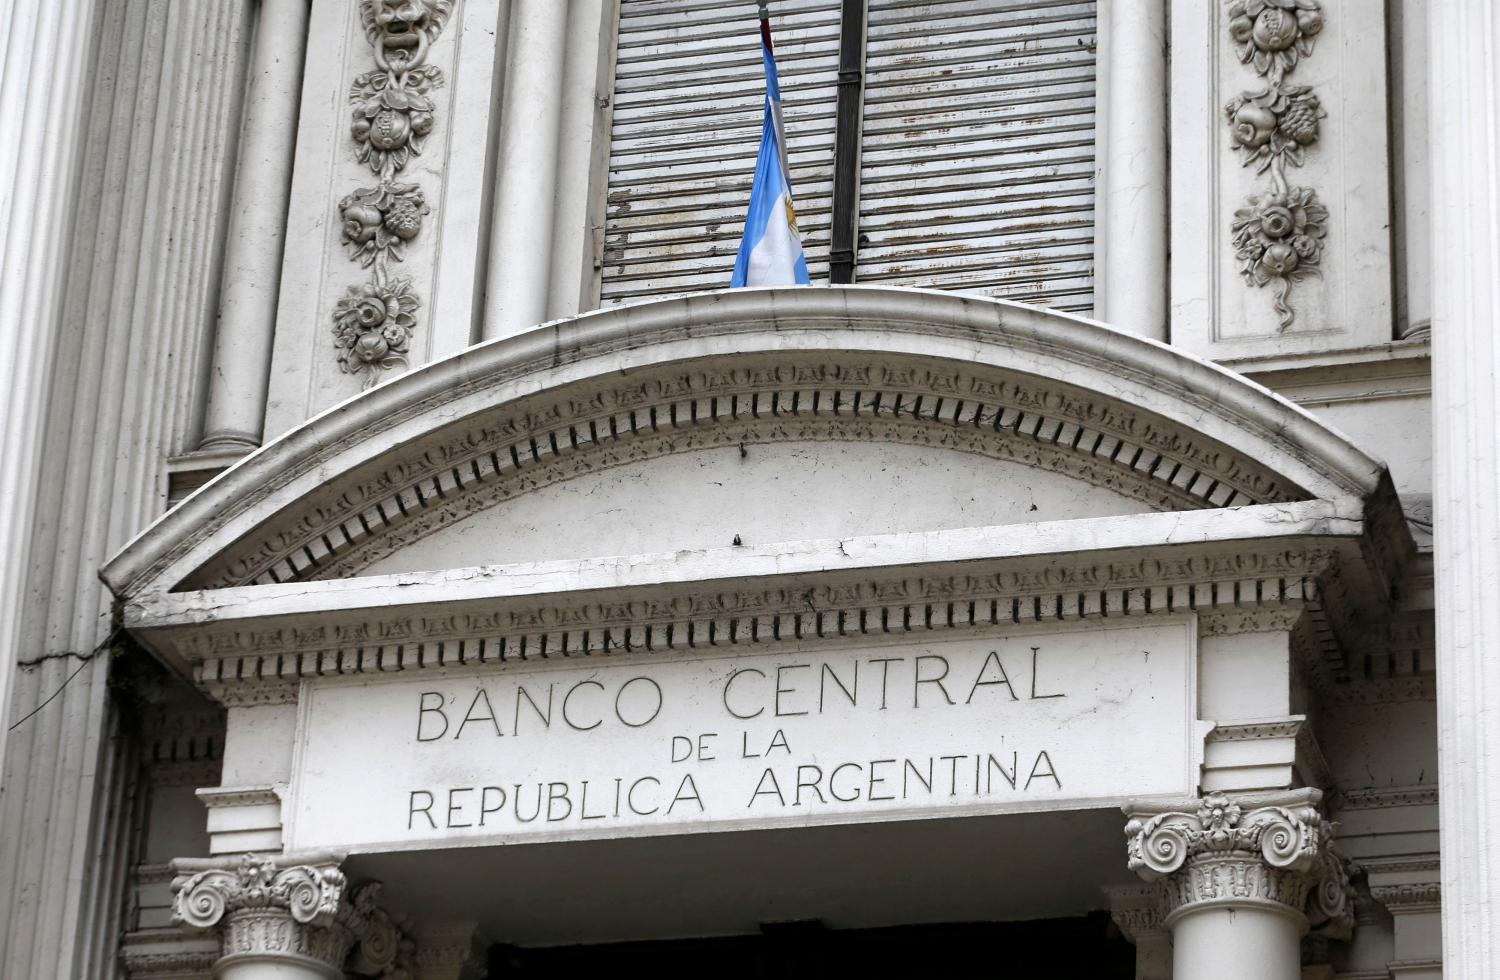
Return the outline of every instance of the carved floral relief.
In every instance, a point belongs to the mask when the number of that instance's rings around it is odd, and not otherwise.
[[[1238,50],[1239,60],[1278,85],[1284,75],[1296,68],[1299,57],[1311,56],[1314,38],[1321,30],[1323,25],[1320,7],[1316,0],[1232,0],[1229,6],[1229,30]]]
[[[419,154],[436,124],[436,106],[430,94],[444,83],[441,68],[426,64],[428,51],[452,13],[453,0],[360,0],[361,21],[372,51],[375,68],[357,75],[351,88],[352,119],[350,132],[357,160],[370,168],[380,181],[375,187],[357,188],[338,202],[343,244],[351,259],[370,271],[370,280],[349,287],[333,311],[333,335],[341,371],[362,376],[366,390],[406,367],[421,301],[410,277],[392,276],[389,263],[404,261],[405,246],[421,233],[425,217],[431,211],[419,184],[398,182],[395,177]]]
[[[1317,142],[1325,112],[1310,86],[1287,84],[1284,78],[1313,53],[1313,41],[1324,25],[1317,0],[1233,0],[1229,5],[1229,31],[1241,62],[1250,66],[1269,83],[1263,90],[1243,92],[1223,107],[1232,133],[1231,149],[1240,154],[1244,166],[1255,165],[1257,174],[1268,174],[1272,185],[1266,192],[1250,195],[1244,206],[1236,210],[1231,226],[1231,240],[1244,282],[1258,288],[1269,286],[1275,290],[1274,308],[1282,331],[1296,320],[1290,297],[1293,284],[1319,275],[1329,213],[1312,188],[1293,186],[1287,178],[1287,168],[1304,166],[1306,150]]]

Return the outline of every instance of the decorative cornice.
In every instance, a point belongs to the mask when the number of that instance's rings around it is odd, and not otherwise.
[[[1383,858],[1368,858],[1359,860],[1359,869],[1368,875],[1391,874],[1410,874],[1414,872],[1439,872],[1441,867],[1440,857],[1436,854]]]
[[[862,289],[731,291],[596,312],[495,344],[481,345],[404,375],[338,412],[327,413],[253,455],[177,508],[102,570],[117,595],[128,599],[154,591],[200,587],[241,561],[276,564],[284,554],[300,570],[311,564],[300,545],[317,554],[325,529],[333,546],[343,540],[337,527],[396,489],[412,489],[406,468],[431,468],[430,481],[470,458],[482,467],[491,450],[505,466],[511,444],[530,456],[529,441],[482,438],[493,420],[505,421],[523,398],[535,397],[543,411],[571,394],[591,397],[597,386],[669,372],[668,362],[727,365],[769,361],[788,377],[811,360],[829,361],[829,349],[845,350],[850,363],[913,361],[927,371],[958,369],[1006,384],[1023,379],[1084,410],[1077,424],[1108,438],[1148,439],[1153,449],[1136,463],[1148,470],[1156,456],[1194,449],[1211,469],[1237,480],[1246,467],[1271,471],[1271,485],[1248,486],[1250,499],[1268,499],[1269,494],[1361,500],[1377,490],[1380,464],[1310,417],[1232,374],[1103,327],[1015,304],[922,291],[867,287]],[[958,390],[946,410],[981,400],[993,411],[998,402],[981,391]],[[516,436],[536,436],[539,453],[551,454],[548,426],[527,424]],[[358,490],[370,473],[386,474],[377,499],[364,498]],[[449,458],[434,444],[463,433]],[[351,511],[339,516],[326,510],[347,494]],[[1086,433],[1075,448],[1091,454],[1095,442]],[[206,570],[218,554],[228,563],[218,574]],[[691,403],[678,402],[678,418],[693,418]],[[858,382],[849,388],[873,396],[877,390]],[[265,537],[286,534],[285,550]],[[1037,377],[1072,378],[1071,386]],[[706,391],[697,400],[700,407],[716,394]]]
[[[1308,613],[1307,608],[1301,604],[1293,605],[1267,605],[1218,609],[1200,616],[1200,634],[1215,636],[1267,632],[1290,632]]]
[[[272,786],[244,786],[242,787],[207,787],[198,789],[196,795],[207,808],[252,806],[263,805],[281,805],[282,795]]]
[[[1441,883],[1437,881],[1422,883],[1411,883],[1371,886],[1370,890],[1372,897],[1386,907],[1394,915],[1436,912],[1441,910]]]
[[[1226,742],[1268,739],[1297,738],[1306,726],[1306,716],[1293,716],[1283,719],[1272,719],[1222,723],[1216,724],[1206,737],[1207,742]]]
[[[745,357],[732,366],[686,371],[665,366],[601,389],[549,392],[518,400],[502,414],[432,439],[357,485],[335,486],[310,498],[298,519],[267,528],[194,576],[192,587],[222,588],[236,585],[350,577],[369,564],[469,515],[575,477],[685,452],[728,446],[810,441],[889,442],[952,450],[1059,472],[1146,503],[1160,511],[1296,500],[1306,493],[1273,476],[1265,467],[1183,429],[1129,408],[1105,405],[1066,384],[972,369],[938,368],[893,356],[870,361],[848,352],[838,359],[787,366]]]
[[[222,769],[222,762],[217,758],[212,760],[184,761],[175,760],[149,763],[147,767],[148,777],[152,784],[159,787],[172,786],[184,786],[199,787],[212,785],[219,781]]]
[[[170,884],[176,876],[176,872],[170,864],[143,864],[136,866],[134,872],[135,881],[137,885]]]
[[[1353,926],[1348,904],[1348,879],[1343,860],[1330,843],[1335,828],[1322,818],[1316,807],[1322,795],[1314,789],[1288,793],[1248,795],[1241,802],[1218,793],[1200,799],[1194,811],[1128,804],[1127,857],[1128,866],[1148,882],[1159,882],[1164,921],[1168,926],[1184,915],[1209,907],[1262,908],[1288,915],[1312,926],[1342,932]]]
[[[261,705],[290,704],[297,702],[300,688],[298,681],[270,680],[256,677],[245,680],[223,681],[207,679],[199,670],[199,686],[211,697],[226,707],[248,707]]]
[[[262,703],[279,698],[296,700],[294,678],[358,674],[547,658],[812,642],[850,637],[1118,619],[1212,610],[1216,604],[1234,604],[1254,557],[1241,555],[1234,582],[1121,587],[1150,575],[1169,576],[1210,572],[1215,560],[1145,561],[1094,568],[1081,577],[1103,587],[1045,590],[1049,572],[921,578],[659,596],[637,592],[619,600],[434,616],[372,613],[361,623],[264,630],[200,627],[186,640],[199,686],[226,703]],[[1268,571],[1264,585],[1289,591],[1265,602],[1300,608],[1298,567],[1316,567],[1321,555],[1283,551],[1267,557],[1268,567],[1284,567],[1287,579]]]
[[[1337,793],[1330,803],[1335,811],[1373,809],[1410,806],[1434,806],[1438,804],[1438,787],[1434,785],[1342,790]],[[1368,866],[1370,862],[1362,861],[1362,866]]]
[[[211,945],[203,939],[185,936],[178,929],[151,929],[127,933],[121,938],[120,959],[130,980],[203,980],[211,975],[214,963],[220,958],[221,950],[216,940]]]

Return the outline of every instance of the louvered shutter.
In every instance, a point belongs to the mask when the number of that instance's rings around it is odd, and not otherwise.
[[[751,0],[621,0],[601,291],[605,306],[728,286],[743,225],[761,129],[764,87],[756,6]],[[774,33],[793,190],[811,278],[826,283],[839,19],[839,0],[782,0],[775,4]]]
[[[1095,104],[1095,3],[1036,0],[869,0],[856,281],[975,292],[1087,313],[1092,306]]]

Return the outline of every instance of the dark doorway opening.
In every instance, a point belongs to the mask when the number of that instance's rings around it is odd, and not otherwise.
[[[595,973],[609,975],[759,980],[766,978],[840,976],[1004,977],[1016,980],[1134,980],[1134,950],[1102,911],[1082,917],[1015,922],[942,924],[849,930],[830,929],[817,922],[766,923],[757,935],[538,948],[492,947],[490,978],[555,978]]]

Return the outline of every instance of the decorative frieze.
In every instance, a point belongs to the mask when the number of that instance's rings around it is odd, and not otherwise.
[[[1335,826],[1323,819],[1316,806],[1322,795],[1314,789],[1289,793],[1246,797],[1243,803],[1218,792],[1201,799],[1195,811],[1158,809],[1131,805],[1126,829],[1128,866],[1148,882],[1158,882],[1161,910],[1167,927],[1191,912],[1214,907],[1259,908],[1290,916],[1323,930],[1345,935],[1352,927],[1345,862],[1332,843]]]
[[[1437,881],[1419,883],[1409,883],[1381,886],[1372,886],[1370,890],[1373,898],[1395,914],[1427,912],[1436,912],[1441,910],[1441,883]]]
[[[907,577],[804,586],[639,594],[624,598],[564,604],[489,603],[500,608],[427,617],[399,610],[360,610],[357,619],[333,616],[325,624],[305,629],[206,625],[183,637],[184,652],[197,662],[195,681],[225,703],[284,703],[296,698],[295,682],[302,677],[391,671],[544,658],[742,646],[899,633],[928,633],[1020,625],[1118,619],[1212,610],[1217,605],[1233,606],[1245,581],[1195,583],[1189,576],[1206,573],[1212,562],[1192,559],[1175,575],[1157,568],[1144,574],[1153,584],[1132,587],[1143,572],[1135,563],[1097,566],[1080,577],[1098,584],[1044,586],[1024,571],[991,575]],[[1286,592],[1265,594],[1267,606],[1302,607],[1303,575],[1316,575],[1317,557],[1281,551],[1254,580]],[[1239,571],[1247,574],[1256,553],[1245,553]],[[1311,563],[1298,570],[1284,561]]]
[[[371,272],[369,281],[350,286],[333,311],[335,345],[341,371],[362,376],[366,390],[380,382],[387,373],[406,369],[421,301],[410,277],[392,276],[388,263],[403,260],[403,247],[420,233],[424,216],[431,212],[420,186],[394,180],[415,155],[419,155],[436,122],[432,92],[444,83],[441,68],[426,63],[428,49],[452,14],[452,0],[360,0],[361,19],[377,68],[357,75],[349,96],[354,107],[351,131],[357,159],[379,177],[378,186],[357,189],[339,201],[342,240],[352,259]]]
[[[1257,287],[1274,286],[1274,306],[1281,330],[1290,327],[1296,317],[1288,297],[1294,282],[1321,275],[1321,259],[1330,216],[1313,189],[1289,184],[1286,166],[1303,166],[1305,149],[1319,140],[1319,120],[1327,115],[1310,86],[1286,84],[1285,79],[1301,59],[1312,55],[1315,39],[1324,25],[1317,0],[1233,0],[1229,8],[1228,29],[1240,60],[1268,82],[1264,90],[1243,92],[1224,106],[1232,133],[1231,148],[1241,154],[1243,164],[1271,176],[1271,189],[1249,197],[1246,205],[1237,210],[1231,227],[1232,243],[1244,282]]]

